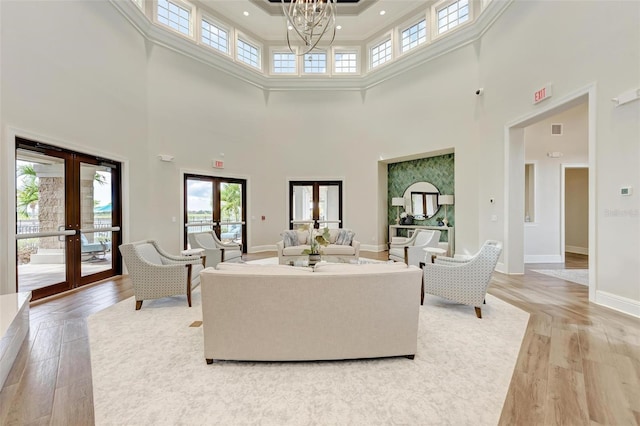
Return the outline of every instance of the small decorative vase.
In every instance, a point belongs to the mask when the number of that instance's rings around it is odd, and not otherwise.
[[[321,261],[321,255],[319,254],[309,254],[308,260],[309,264],[309,266],[313,266],[319,262]]]

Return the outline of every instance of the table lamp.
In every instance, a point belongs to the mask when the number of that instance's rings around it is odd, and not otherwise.
[[[444,219],[443,220],[444,226],[448,226],[447,207],[449,205],[453,205],[454,203],[454,196],[452,195],[439,195],[438,198],[438,204],[440,205],[444,205],[445,209]]]
[[[396,224],[399,224],[400,220],[399,213],[400,215],[399,209],[400,207],[404,207],[404,198],[402,197],[393,197],[392,200],[392,206],[396,206],[397,208],[397,213]]]

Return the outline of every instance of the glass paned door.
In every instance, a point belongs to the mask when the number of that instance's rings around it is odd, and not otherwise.
[[[311,224],[316,228],[342,228],[342,181],[290,181],[290,197],[289,201],[290,211],[290,229],[297,229]]]
[[[116,275],[121,272],[120,256],[113,256],[113,248],[118,246],[120,239],[120,169],[118,163],[105,160],[16,137],[16,217],[17,291],[32,291],[33,300],[44,297]]]
[[[113,171],[109,166],[80,162],[80,247],[81,273],[83,277],[112,269],[112,263],[114,233],[121,229],[114,223],[113,200],[114,186]]]
[[[246,181],[241,179],[227,178],[198,175],[185,175],[185,223],[184,246],[188,248],[188,234],[200,232],[213,231],[222,242],[229,242],[242,243],[243,251],[246,251],[247,244],[246,237]]]
[[[75,232],[65,232],[66,214],[66,198],[65,159],[52,156],[42,153],[17,150],[16,155],[16,238],[18,290],[35,292],[48,287],[53,287],[55,292],[70,288],[67,276],[68,272],[66,260],[67,252],[67,236],[73,236]]]

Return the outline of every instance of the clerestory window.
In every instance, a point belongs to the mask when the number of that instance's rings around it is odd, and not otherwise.
[[[157,18],[158,22],[170,28],[175,31],[190,37],[192,33],[191,20],[191,8],[184,4],[173,1],[165,0],[158,0],[157,5]]]
[[[201,32],[201,42],[225,54],[229,54],[229,32],[220,26],[213,23],[206,19],[202,19]]]
[[[465,22],[469,19],[469,0],[458,0],[444,7],[436,9],[438,34],[441,34]]]
[[[260,69],[260,52],[259,48],[242,39],[238,38],[237,43],[237,60],[253,67]]]
[[[402,31],[401,40],[402,38],[401,52],[404,53],[416,47],[420,44],[426,42],[426,19],[424,19],[419,22]]]
[[[392,44],[390,38],[372,47],[370,51],[371,55],[371,68],[374,68],[392,59]]]

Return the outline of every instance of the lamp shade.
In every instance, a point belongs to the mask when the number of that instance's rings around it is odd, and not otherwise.
[[[404,198],[402,197],[394,197],[393,196],[391,205],[393,206],[402,207],[404,206]]]
[[[453,205],[454,203],[454,196],[452,195],[439,195],[438,198],[438,204],[441,205]]]

